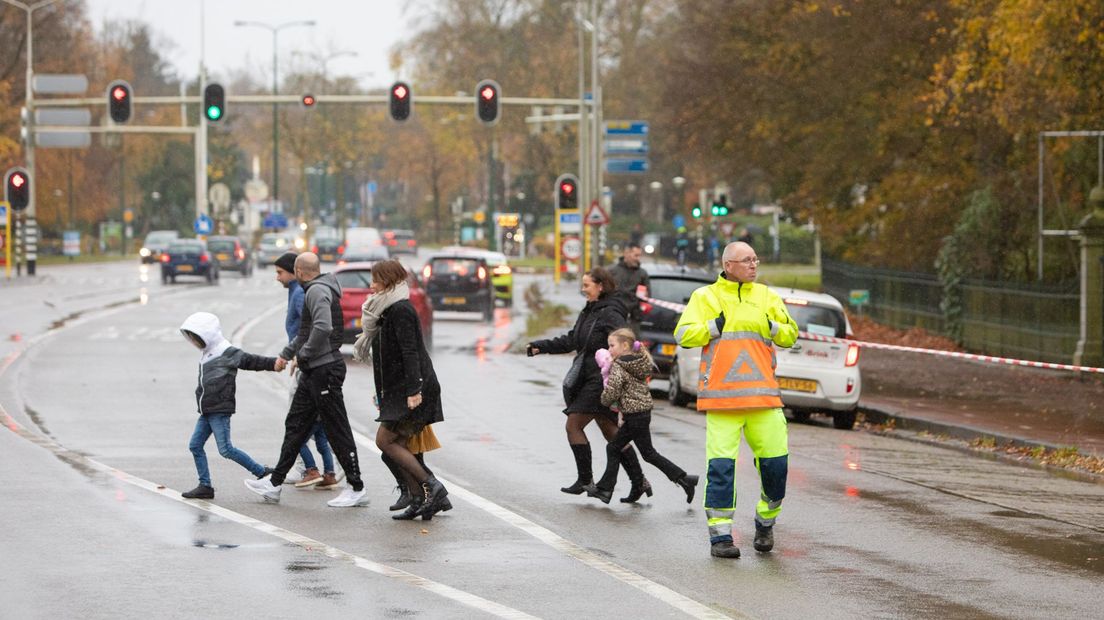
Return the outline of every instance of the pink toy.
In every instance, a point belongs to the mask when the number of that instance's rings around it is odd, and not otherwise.
[[[608,349],[598,349],[595,353],[595,359],[601,371],[604,386],[608,385],[608,379],[613,359]]]

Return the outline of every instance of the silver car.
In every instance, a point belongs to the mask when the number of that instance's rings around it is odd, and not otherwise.
[[[858,402],[861,392],[861,376],[859,364],[859,345],[852,343],[826,342],[800,337],[792,348],[775,347],[777,359],[776,377],[779,383],[784,407],[797,422],[806,421],[813,412],[832,416],[835,428],[850,429],[854,426]],[[790,314],[798,324],[800,331],[815,335],[842,338],[852,338],[851,327],[839,301],[828,295],[796,289],[771,288],[783,298]],[[672,366],[668,396],[671,403],[680,406],[688,404],[698,393],[701,348],[678,347]]]

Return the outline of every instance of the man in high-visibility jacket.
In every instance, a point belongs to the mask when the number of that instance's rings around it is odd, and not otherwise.
[[[754,455],[761,482],[761,496],[756,508],[754,548],[762,553],[773,549],[773,526],[785,494],[788,465],[787,423],[783,414],[780,390],[775,377],[775,354],[771,343],[790,348],[798,337],[798,328],[780,297],[764,285],[755,283],[759,261],[752,246],[738,241],[727,245],[723,253],[723,272],[713,284],[699,288],[692,295],[676,327],[675,338],[682,347],[703,347],[696,409],[706,412],[706,440],[707,474],[704,499],[713,557],[739,558],[731,533],[736,498],[735,475],[740,439],[743,432]]]

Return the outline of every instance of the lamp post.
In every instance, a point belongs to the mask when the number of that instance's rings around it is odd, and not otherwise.
[[[272,94],[276,97],[278,86],[278,33],[281,29],[297,26],[314,26],[316,22],[312,20],[304,20],[288,22],[274,26],[263,22],[253,21],[239,21],[234,22],[235,26],[241,27],[254,26],[269,30],[272,34],[273,40],[273,77]],[[278,104],[273,103],[273,119],[272,123],[273,141],[273,169],[272,200],[273,206],[278,202],[279,190],[279,166],[278,162],[279,154],[278,123]]]

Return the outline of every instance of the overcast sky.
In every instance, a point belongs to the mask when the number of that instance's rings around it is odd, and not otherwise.
[[[410,18],[401,11],[406,2],[395,0],[206,0],[205,58],[210,79],[226,79],[234,69],[246,69],[267,84],[271,83],[273,37],[270,30],[258,27],[234,27],[234,21],[260,21],[272,26],[303,20],[315,20],[314,27],[290,27],[278,31],[280,78],[287,68],[338,52],[352,51],[358,55],[334,57],[327,64],[328,75],[352,75],[365,87],[386,86],[399,77],[389,67],[389,51],[394,43],[410,34],[407,24]],[[197,74],[201,50],[201,0],[87,0],[89,18],[99,32],[105,20],[136,19],[150,23],[156,35],[174,42],[176,49],[170,56],[180,77],[193,78]]]

